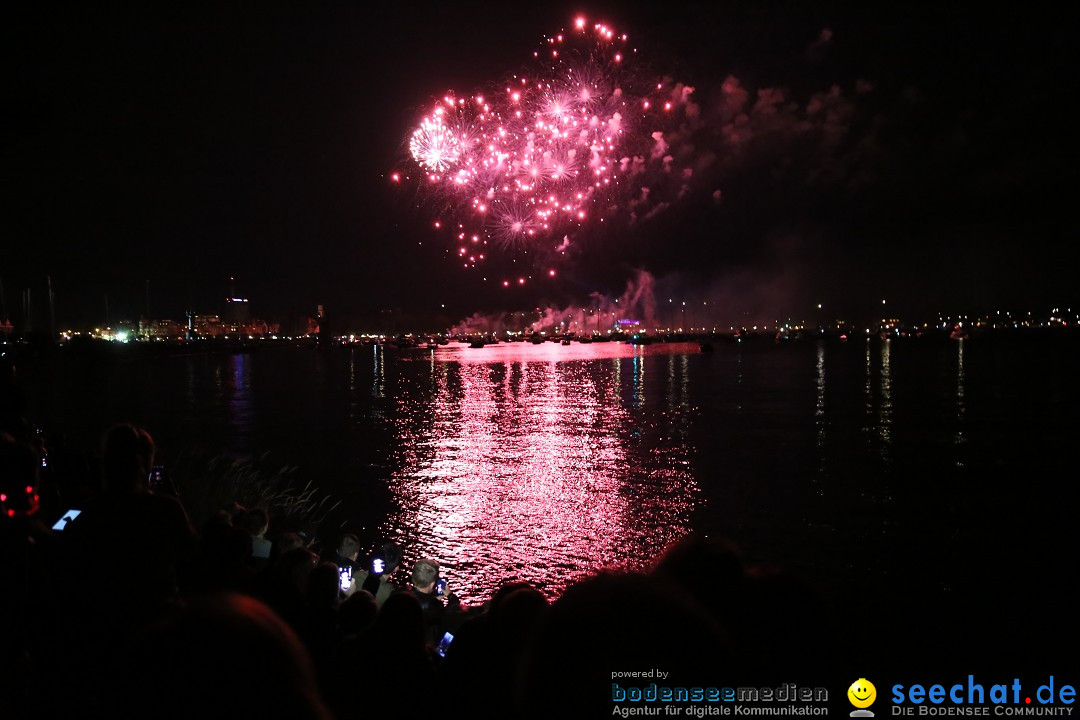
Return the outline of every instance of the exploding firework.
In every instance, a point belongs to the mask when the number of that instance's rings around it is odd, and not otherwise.
[[[452,166],[460,156],[460,144],[452,130],[440,123],[425,119],[413,134],[410,143],[410,152],[416,161],[436,172],[441,172]]]
[[[477,267],[489,242],[503,253],[529,254],[534,263],[549,263],[564,254],[586,226],[604,221],[604,216],[628,198],[641,196],[642,180],[651,165],[665,170],[671,159],[662,157],[663,131],[690,95],[683,86],[675,93],[668,82],[647,77],[635,67],[636,50],[628,46],[628,37],[603,24],[590,24],[578,17],[571,30],[546,39],[542,49],[533,53],[537,66],[534,72],[510,76],[490,92],[463,97],[447,94],[416,127],[409,141],[409,155],[421,172],[421,192],[438,199],[447,212],[434,223],[435,230],[450,234],[465,268]]]

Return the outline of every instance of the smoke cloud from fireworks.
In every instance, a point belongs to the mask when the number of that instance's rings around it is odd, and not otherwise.
[[[607,333],[621,320],[634,320],[639,322],[644,329],[656,326],[655,280],[648,271],[639,270],[628,281],[625,289],[619,297],[610,297],[596,291],[590,294],[588,303],[555,307],[537,308],[531,313],[474,314],[451,329],[450,333],[456,335],[496,334],[526,330],[533,332],[574,332],[582,334],[597,332]]]
[[[677,331],[692,333],[727,332],[739,328],[770,327],[785,320],[806,323],[805,307],[795,305],[795,299],[802,291],[803,280],[800,274],[800,260],[763,271],[744,269],[723,274],[702,285],[679,275],[670,275],[659,278],[644,270],[636,270],[628,280],[625,289],[617,297],[593,291],[587,302],[539,307],[530,312],[475,313],[448,330],[451,335],[502,335],[508,332],[574,333],[579,335],[606,334],[615,329],[646,332]]]
[[[589,247],[590,232],[598,228],[625,228],[657,219],[688,198],[698,198],[704,206],[718,206],[735,192],[756,192],[746,176],[769,164],[768,186],[760,191],[788,198],[804,189],[866,182],[866,155],[876,150],[875,136],[851,137],[857,107],[838,85],[799,101],[784,87],[747,88],[736,76],[722,73],[718,83],[700,89],[645,70],[626,36],[605,25],[577,20],[570,30],[545,39],[532,72],[512,75],[487,91],[460,97],[447,92],[418,124],[409,140],[411,175],[393,174],[395,182],[412,179],[431,214],[433,230],[448,242],[457,261],[469,270],[494,259],[520,261],[513,276],[492,267],[481,272],[507,287],[518,287],[534,276],[554,277],[556,264]],[[874,83],[859,79],[851,96],[872,92]],[[833,36],[826,28],[817,40],[822,52]]]
[[[751,88],[723,69],[714,80],[699,77],[694,85],[650,73],[624,35],[600,24],[578,23],[572,31],[546,39],[533,72],[513,75],[488,92],[441,98],[415,129],[410,146],[412,180],[432,217],[433,231],[452,244],[453,254],[465,269],[493,262],[479,272],[504,288],[520,288],[535,278],[557,278],[559,263],[576,262],[576,281],[585,280],[584,266],[613,259],[630,272],[626,291],[618,297],[593,292],[588,302],[545,308],[524,323],[524,314],[473,316],[455,328],[460,332],[558,328],[596,329],[597,318],[641,320],[645,328],[674,327],[683,319],[669,317],[668,296],[680,296],[702,325],[732,326],[784,317],[799,305],[789,302],[810,271],[790,264],[791,259],[769,239],[781,234],[821,238],[821,230],[800,212],[834,189],[852,199],[874,182],[880,154],[879,123],[861,114],[860,98],[874,92],[875,82],[859,78],[848,91],[836,84],[801,98],[785,86]],[[816,40],[815,56],[826,52],[834,35],[825,29]],[[652,298],[657,281],[640,267],[662,272],[662,303]],[[696,220],[688,233],[679,223],[684,214]],[[749,255],[758,267],[738,267]],[[735,266],[716,261],[736,257]]]

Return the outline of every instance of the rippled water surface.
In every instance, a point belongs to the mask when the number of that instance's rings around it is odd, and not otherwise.
[[[388,537],[402,542],[409,561],[425,554],[441,559],[458,594],[478,602],[507,579],[530,579],[552,595],[579,575],[607,566],[640,567],[651,563],[666,544],[692,530],[734,539],[754,564],[791,569],[831,598],[910,598],[915,606],[984,601],[1025,614],[1035,602],[1066,602],[1055,576],[1075,544],[1068,532],[1076,499],[1073,463],[1078,399],[1074,342],[1056,337],[987,337],[969,340],[722,342],[706,354],[695,344],[503,345],[399,351],[377,345],[339,349],[261,348],[247,354],[155,355],[133,352],[90,358],[62,357],[52,373],[31,374],[36,416],[77,443],[116,420],[129,419],[151,428],[166,459],[192,446],[241,456],[267,453],[342,500],[329,528],[355,530],[369,549]],[[1025,577],[1025,586],[1000,587],[995,577]]]
[[[593,567],[638,565],[656,556],[668,543],[691,529],[694,508],[703,500],[689,461],[693,451],[685,439],[693,413],[688,396],[689,353],[697,353],[697,346],[654,346],[635,350],[627,345],[525,346],[519,343],[473,349],[456,347],[439,350],[422,359],[420,375],[396,388],[398,412],[394,420],[397,444],[390,483],[393,509],[384,527],[411,547],[420,547],[449,566],[455,583],[487,592],[509,579],[540,578],[556,586]],[[646,377],[667,374],[662,395],[647,397]]]

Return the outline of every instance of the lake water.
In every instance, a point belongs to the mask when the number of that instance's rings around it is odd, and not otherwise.
[[[967,625],[1002,617],[1018,641],[1045,628],[1047,611],[1073,614],[1074,595],[1060,573],[1073,566],[1078,389],[1075,340],[1071,336],[1014,334],[955,341],[936,339],[718,343],[714,352],[702,353],[696,344],[504,344],[477,349],[455,344],[434,350],[397,351],[380,345],[333,349],[265,348],[242,354],[150,355],[130,351],[84,359],[62,357],[49,372],[29,370],[37,417],[78,444],[122,418],[142,424],[154,434],[165,460],[193,447],[238,456],[269,453],[274,461],[298,466],[298,478],[311,479],[343,502],[324,531],[353,530],[369,548],[388,538],[402,543],[409,561],[425,554],[440,559],[455,590],[468,601],[481,601],[506,580],[530,579],[551,595],[585,573],[604,567],[647,567],[669,542],[693,530],[733,539],[752,563],[788,569],[802,577],[840,612],[851,605],[883,613],[913,607],[908,623],[945,629],[959,617]]]

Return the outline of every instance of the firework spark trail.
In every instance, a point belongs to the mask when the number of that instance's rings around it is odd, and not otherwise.
[[[604,221],[605,215],[628,199],[641,197],[644,178],[651,167],[669,173],[672,158],[662,151],[664,130],[684,108],[694,109],[688,98],[694,89],[644,77],[633,61],[637,50],[628,47],[628,37],[603,24],[590,24],[578,17],[571,30],[546,39],[543,49],[533,53],[538,63],[535,73],[512,76],[493,91],[459,98],[449,92],[416,127],[409,141],[409,154],[422,173],[422,192],[442,198],[448,213],[434,221],[434,228],[456,240],[456,256],[466,269],[484,261],[489,243],[512,254],[531,254],[536,263],[564,255],[583,227]]]

